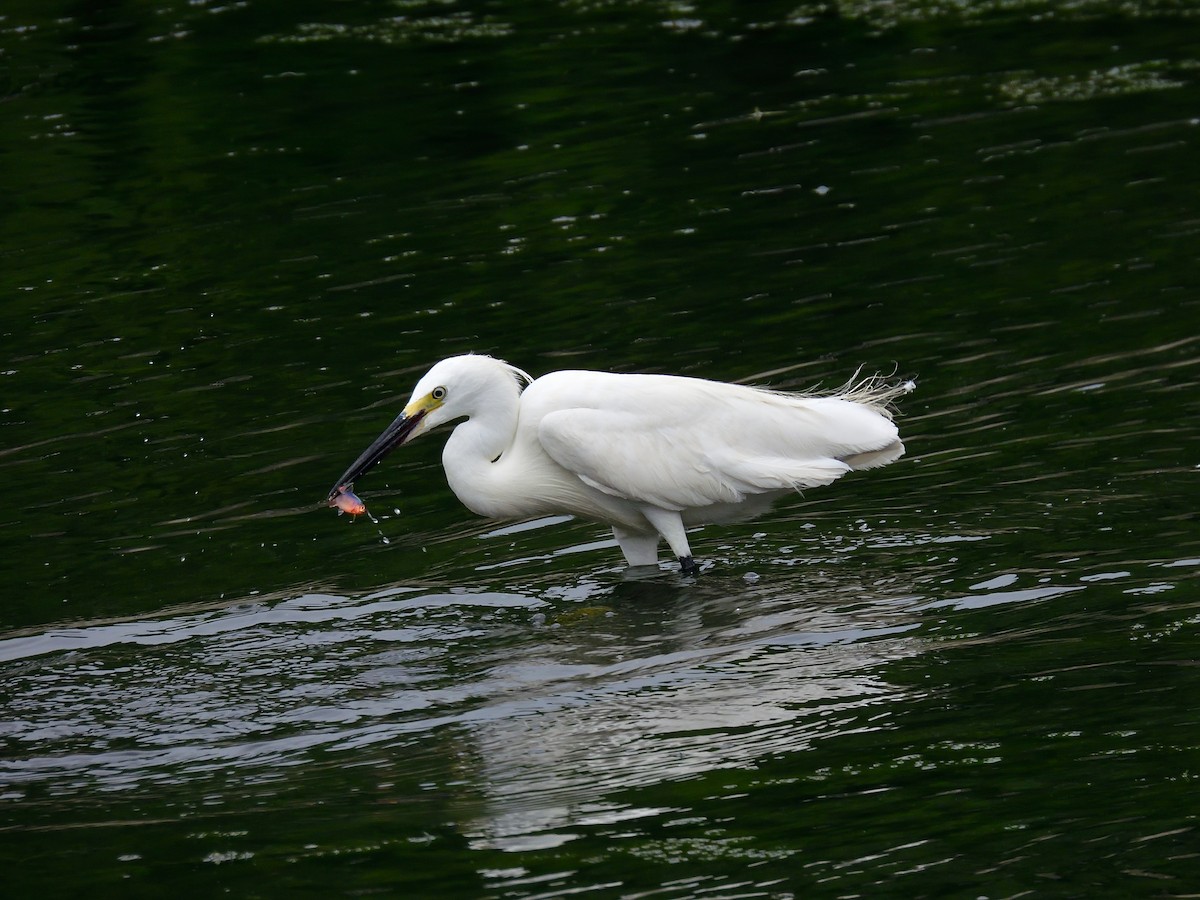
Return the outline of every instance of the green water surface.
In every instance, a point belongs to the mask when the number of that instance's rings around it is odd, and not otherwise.
[[[18,897],[1180,897],[1200,895],[1200,590],[1200,288],[1196,279],[1200,228],[1200,6],[1189,2],[656,2],[645,0],[58,3],[15,0],[0,11],[0,461],[9,500],[0,509],[0,895]],[[894,465],[809,492],[755,523],[699,529],[689,537],[706,574],[627,573],[606,528],[554,518],[513,527],[472,518],[445,486],[436,433],[400,450],[357,485],[377,521],[341,519],[321,503],[332,481],[400,409],[417,377],[439,357],[488,351],[536,374],[567,367],[684,374],[794,388],[839,385],[859,367],[917,379],[899,422],[909,453]]]

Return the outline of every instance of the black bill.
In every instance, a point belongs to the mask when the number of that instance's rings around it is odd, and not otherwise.
[[[376,465],[395,448],[405,443],[425,415],[425,411],[421,410],[410,417],[402,413],[386,428],[339,478],[328,495],[327,501],[332,501],[343,487],[347,487]]]

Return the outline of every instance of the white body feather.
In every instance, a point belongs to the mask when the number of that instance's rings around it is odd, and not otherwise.
[[[469,355],[442,360],[416,385],[413,403],[441,386],[446,401],[428,414],[420,431],[465,416],[446,443],[442,459],[450,487],[468,509],[492,519],[517,519],[552,513],[567,513],[611,524],[630,565],[654,563],[660,533],[680,558],[691,559],[683,526],[760,514],[781,494],[831,483],[850,470],[886,465],[905,452],[888,409],[890,402],[913,385],[883,385],[871,378],[831,395],[798,395],[685,377],[576,371],[555,372],[534,380],[521,392],[524,373],[492,357]]]

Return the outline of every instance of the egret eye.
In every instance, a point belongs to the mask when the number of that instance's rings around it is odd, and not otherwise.
[[[431,393],[431,397],[435,400],[439,401],[444,400],[447,394],[446,388],[438,385]]]

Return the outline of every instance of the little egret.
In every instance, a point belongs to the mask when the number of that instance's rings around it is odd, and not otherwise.
[[[766,511],[774,500],[792,491],[829,484],[849,471],[884,466],[905,453],[892,417],[891,402],[914,388],[913,382],[889,383],[875,376],[855,381],[830,394],[795,394],[679,376],[560,370],[535,379],[516,367],[486,355],[467,354],[441,360],[419,380],[406,407],[338,480],[328,498],[332,503],[395,448],[444,423],[462,419],[446,441],[442,458],[449,486],[463,504],[478,515],[501,521],[564,513],[609,524],[629,566],[656,565],[660,539],[665,539],[686,575],[697,571],[685,530],[688,526],[746,518]]]

